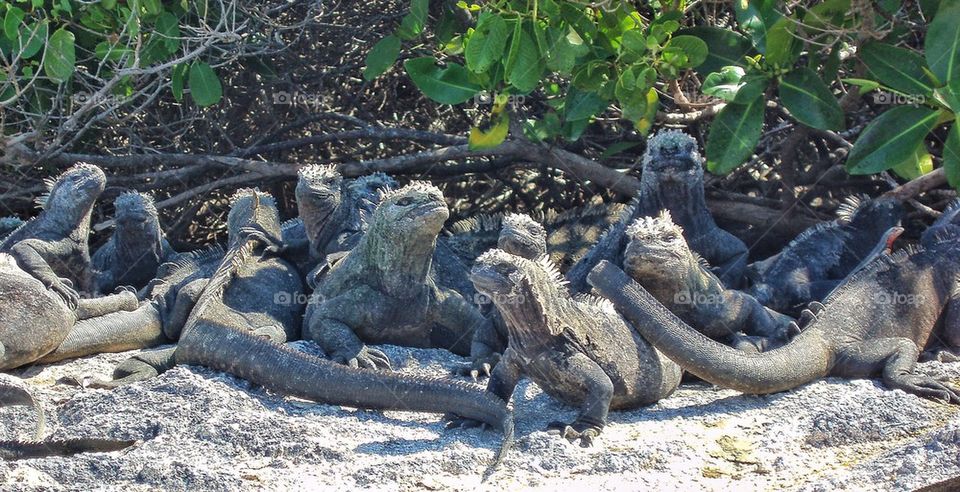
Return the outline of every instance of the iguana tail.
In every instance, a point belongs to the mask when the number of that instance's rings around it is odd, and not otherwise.
[[[459,381],[400,374],[382,371],[350,368],[229,327],[200,322],[181,338],[176,353],[176,364],[201,365],[216,370],[223,371],[278,392],[323,403],[367,409],[396,410],[435,413],[449,413],[482,422],[501,429],[506,435],[492,466],[497,466],[512,444],[514,426],[512,415],[505,402],[478,386]]]
[[[0,458],[7,460],[32,459],[53,456],[67,456],[80,453],[91,452],[109,452],[121,450],[134,445],[137,441],[129,440],[122,440],[87,438],[55,440],[36,441],[38,442],[0,440]]]
[[[55,351],[42,357],[39,362],[44,364],[101,353],[114,353],[157,346],[167,341],[163,332],[162,319],[157,307],[152,303],[146,303],[134,311],[120,311],[77,322]]]
[[[603,261],[589,275],[588,280],[599,293],[611,301],[616,307],[648,341],[687,371],[711,383],[746,393],[761,394],[787,390],[828,375],[833,359],[831,349],[811,331],[803,332],[787,345],[768,352],[758,353],[743,352],[709,339],[684,323],[621,270],[609,262]]]

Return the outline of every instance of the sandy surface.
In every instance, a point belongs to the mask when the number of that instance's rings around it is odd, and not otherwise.
[[[0,490],[248,490],[372,489],[381,490],[513,490],[519,488],[563,489],[802,490],[913,490],[960,474],[960,415],[957,408],[923,400],[899,391],[886,391],[878,381],[828,379],[777,395],[749,396],[703,384],[684,384],[674,395],[653,406],[630,412],[612,412],[607,428],[592,448],[583,449],[543,430],[550,420],[572,420],[576,411],[543,394],[535,385],[523,381],[514,396],[517,442],[501,468],[484,484],[480,477],[500,443],[500,433],[475,429],[446,430],[440,416],[402,412],[360,411],[283,397],[230,376],[196,367],[178,367],[156,379],[112,391],[82,389],[55,383],[63,375],[109,376],[114,364],[130,354],[109,354],[53,365],[15,371],[36,394],[48,413],[48,437],[115,437],[141,440],[135,447],[120,452],[0,463]],[[465,360],[442,351],[384,347],[396,365],[408,373],[444,374]],[[35,420],[29,408],[0,408],[0,438],[29,437]],[[945,374],[960,384],[960,364],[922,363],[923,373]],[[313,352],[312,343],[298,342],[294,346]]]

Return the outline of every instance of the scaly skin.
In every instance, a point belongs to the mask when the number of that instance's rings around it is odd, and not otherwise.
[[[842,206],[838,219],[811,227],[796,237],[782,252],[771,258],[751,265],[754,282],[746,292],[766,306],[781,312],[794,312],[813,301],[820,301],[846,277],[859,264],[870,256],[871,248],[880,241],[885,232],[898,224],[904,210],[899,202],[890,198],[866,199],[850,198]]]
[[[650,138],[644,155],[640,188],[632,206],[621,214],[620,219],[600,239],[589,252],[574,265],[567,274],[572,292],[586,292],[589,288],[586,278],[593,267],[603,260],[622,265],[623,251],[627,244],[626,230],[629,224],[641,217],[654,216],[664,209],[669,210],[677,224],[683,227],[685,238],[691,249],[707,260],[713,266],[712,270],[728,288],[739,287],[746,264],[747,247],[741,240],[718,227],[707,209],[703,186],[703,164],[694,139],[677,130],[665,130]]]
[[[569,424],[556,422],[550,427],[561,431],[567,439],[580,441],[581,446],[588,447],[605,425],[609,410],[637,408],[658,401],[673,392],[680,382],[681,369],[657,351],[634,331],[631,327],[608,303],[572,297],[563,285],[560,274],[546,258],[530,260],[498,250],[492,250],[480,257],[471,271],[471,279],[478,290],[491,298],[506,321],[509,334],[509,344],[500,363],[493,370],[487,390],[508,401],[521,377],[527,376],[552,397],[580,408],[577,419]]]
[[[488,322],[471,304],[455,291],[438,285],[432,266],[437,237],[448,214],[442,195],[436,187],[423,183],[414,183],[387,194],[371,218],[368,229],[354,249],[335,265],[314,292],[304,324],[304,337],[316,341],[333,359],[350,365],[371,368],[389,368],[389,359],[382,352],[367,347],[365,343],[388,343],[408,346],[444,348],[462,355],[469,354],[471,339],[476,328]]]
[[[158,267],[163,263],[173,260],[177,253],[172,248],[161,230],[157,210],[151,196],[137,192],[128,192],[120,195],[114,200],[115,211],[115,229],[109,240],[93,254],[92,263],[95,274],[95,291],[101,293],[112,292],[116,287],[129,286],[138,289],[143,288],[148,282],[156,277]]]
[[[365,229],[365,218],[372,214],[382,194],[396,186],[395,180],[382,173],[376,173],[353,179],[343,179],[334,166],[310,165],[299,169],[296,191],[299,217],[282,224],[282,236],[286,250],[284,256],[297,264],[298,268],[307,275],[308,283],[313,283],[318,273],[323,273],[330,265],[355,246]]]
[[[49,194],[43,201],[43,209],[39,215],[25,223],[0,243],[0,253],[7,253],[14,257],[21,268],[60,295],[71,309],[76,307],[80,297],[74,287],[84,292],[92,292],[92,275],[88,241],[92,210],[96,200],[104,189],[106,178],[103,172],[96,166],[80,163],[63,172],[50,186]]]
[[[508,339],[508,330],[505,320],[489,299],[481,295],[478,299],[479,303],[495,308],[487,314],[492,322],[476,329],[471,346],[471,365],[456,371],[461,375],[469,375],[473,380],[481,375],[489,377],[492,369],[499,361],[507,345]],[[496,247],[505,252],[528,259],[533,260],[547,254],[547,233],[543,226],[525,214],[509,214],[503,217]]]
[[[133,445],[136,441],[127,441],[107,439],[92,439],[88,438],[60,440],[41,440],[44,430],[44,416],[42,408],[29,392],[22,388],[0,381],[0,407],[11,405],[28,405],[33,407],[38,416],[35,437],[34,441],[12,440],[0,440],[0,459],[11,460],[39,458],[51,456],[66,456],[84,452],[107,452],[121,450]]]
[[[590,275],[590,281],[596,290],[613,302],[646,338],[685,369],[708,382],[747,393],[760,394],[788,390],[826,376],[853,378],[871,377],[880,374],[886,386],[929,398],[960,404],[960,391],[947,383],[913,372],[919,353],[935,338],[952,347],[960,346],[960,306],[956,281],[960,272],[960,226],[948,225],[919,250],[881,257],[852,277],[824,302],[823,308],[813,315],[809,325],[787,345],[771,351],[758,354],[743,353],[708,339],[688,326],[614,265],[602,262]],[[932,335],[939,319],[943,319],[942,331]]]
[[[766,348],[778,346],[786,342],[793,319],[762,306],[756,299],[740,291],[726,289],[717,277],[701,263],[685,242],[682,228],[674,223],[668,211],[663,211],[656,217],[642,217],[633,222],[625,232],[630,240],[624,254],[624,270],[666,307],[686,323],[713,340],[731,343],[741,340],[740,333],[761,338],[746,344],[738,344],[738,348],[756,351],[755,343]]]
[[[474,386],[451,381],[348,368],[330,361],[292,350],[281,343],[283,339],[264,329],[290,323],[285,317],[298,306],[294,303],[283,306],[275,301],[276,288],[264,288],[265,278],[288,277],[286,283],[298,282],[293,266],[277,258],[271,249],[279,245],[279,219],[271,196],[242,189],[234,200],[228,221],[235,231],[242,224],[241,233],[202,292],[186,323],[174,356],[177,364],[200,365],[232,374],[281,393],[326,403],[360,408],[452,413],[502,428],[507,436],[496,461],[500,460],[508,448],[513,432],[512,417],[504,402]],[[287,313],[267,306],[286,307]],[[249,276],[250,270],[256,272],[256,278]]]
[[[0,218],[0,241],[24,224],[24,221],[16,217],[10,216]]]

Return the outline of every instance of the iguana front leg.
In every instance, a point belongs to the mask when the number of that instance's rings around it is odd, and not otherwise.
[[[102,316],[120,311],[132,311],[138,309],[139,303],[136,294],[129,291],[125,291],[115,294],[113,294],[91,299],[80,299],[75,313],[77,320],[83,320]]]
[[[490,320],[482,315],[473,305],[469,303],[458,293],[449,289],[438,289],[437,300],[439,304],[433,317],[436,325],[430,335],[431,345],[437,348],[446,349],[458,355],[470,355],[472,342],[477,329],[487,329],[491,324]],[[483,361],[487,364],[491,361]]]
[[[551,353],[550,357],[563,357],[563,360],[546,361],[553,367],[563,367],[567,373],[568,378],[575,381],[584,386],[585,393],[578,417],[573,423],[567,423],[556,421],[548,424],[548,429],[557,432],[572,443],[580,440],[580,447],[589,447],[605,426],[610,405],[614,392],[614,386],[609,377],[598,364],[584,354],[578,352],[568,356],[558,353]],[[528,371],[536,371],[540,361],[533,361]]]
[[[469,376],[474,379],[481,375],[490,376],[492,369],[496,367],[502,357],[501,355],[506,347],[507,334],[505,325],[502,317],[495,314],[489,318],[489,323],[485,323],[476,329],[472,339],[470,352],[471,364],[457,369],[456,374],[463,376]]]
[[[868,377],[882,369],[882,377],[885,384],[892,389],[897,389],[926,398],[939,400],[949,403],[960,404],[960,389],[931,377],[914,373],[914,368],[920,352],[913,340],[905,338],[887,338],[860,342],[846,346],[837,356],[837,364],[831,374],[847,377]]]
[[[18,243],[8,253],[15,258],[19,267],[24,271],[38,280],[46,287],[60,296],[71,310],[76,310],[80,297],[68,279],[60,278],[32,245],[33,240],[25,240]]]
[[[75,382],[84,387],[100,389],[112,389],[133,383],[150,379],[172,368],[175,364],[174,355],[177,347],[170,347],[162,349],[142,352],[123,361],[115,368],[112,380],[96,380],[88,378],[84,378]]]
[[[391,369],[390,358],[380,350],[368,348],[348,324],[344,322],[342,316],[354,315],[357,310],[376,305],[379,294],[365,286],[359,286],[348,294],[323,301],[315,306],[304,319],[303,337],[317,342],[329,357],[338,362],[353,367],[362,367],[376,369]]]

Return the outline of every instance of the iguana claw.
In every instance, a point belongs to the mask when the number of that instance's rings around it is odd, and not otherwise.
[[[591,424],[579,421],[569,424],[559,421],[549,423],[547,428],[549,433],[560,435],[572,443],[574,443],[579,440],[580,447],[584,448],[591,447],[594,439],[600,434],[601,429]]]
[[[462,366],[455,369],[454,373],[459,376],[469,376],[472,380],[476,381],[481,377],[488,378],[491,376],[492,370],[499,362],[501,358],[500,354],[494,353],[486,357],[478,358],[468,365]]]
[[[51,284],[49,288],[62,298],[70,310],[76,310],[79,305],[80,296],[76,290],[72,288],[72,283],[67,279],[61,278]]]
[[[391,370],[392,366],[389,358],[386,354],[379,350],[367,347],[363,347],[357,355],[349,359],[338,357],[337,360],[353,368]]]

